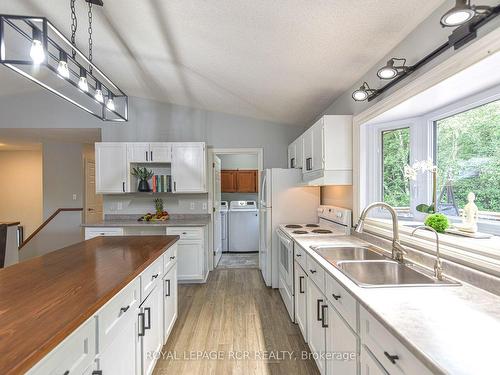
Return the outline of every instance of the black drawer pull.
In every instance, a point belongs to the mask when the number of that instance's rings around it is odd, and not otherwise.
[[[335,300],[339,300],[341,297],[341,295],[337,295],[333,293],[332,292],[332,296]]]
[[[322,304],[321,309],[322,317],[321,315],[322,328],[328,328],[328,324],[325,322],[325,318],[326,312],[325,310],[329,307],[327,305],[323,305]]]
[[[171,284],[171,281],[168,279],[165,280],[165,281],[167,284],[167,291],[165,295],[167,297],[169,297],[171,292],[170,288]]]
[[[302,282],[304,280],[304,276],[299,276],[299,293],[303,294],[304,292]]]
[[[151,308],[149,307],[145,307],[147,308],[144,308],[145,313],[147,312],[148,319],[147,320],[148,323],[144,325],[144,329],[151,329]]]
[[[103,375],[103,371],[101,370],[94,370],[91,375]]]
[[[140,313],[138,314],[139,322],[139,329],[138,336],[144,336],[145,334],[145,315],[144,313]]]
[[[170,259],[171,260],[175,259],[175,256],[171,256]]]
[[[67,370],[62,374],[65,375],[69,375],[70,371],[68,370]]]
[[[296,257],[301,257],[303,255],[301,254],[296,254]]]
[[[156,279],[159,275],[158,273],[153,275],[152,274],[152,279]]]
[[[309,269],[311,270],[309,271],[313,274],[317,272],[316,270]]]
[[[317,320],[320,321],[322,320],[320,312],[320,306],[323,301],[322,299],[318,299],[317,302]]]
[[[130,308],[130,305],[125,306],[127,307],[122,307],[121,306],[120,311],[124,313]]]
[[[399,356],[397,355],[390,355],[388,352],[384,351],[384,354],[389,360],[392,364],[396,364],[396,360],[399,360]]]

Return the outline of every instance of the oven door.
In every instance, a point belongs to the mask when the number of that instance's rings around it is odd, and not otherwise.
[[[294,308],[293,273],[293,241],[289,238],[281,231],[278,228],[277,233],[279,240],[279,290],[285,304],[292,320],[294,316]]]

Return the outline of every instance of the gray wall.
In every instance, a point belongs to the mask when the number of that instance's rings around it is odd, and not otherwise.
[[[336,114],[341,115],[358,114],[362,112],[399,88],[416,79],[424,73],[452,56],[456,52],[452,49],[450,49],[427,65],[423,67],[402,82],[392,88],[382,95],[370,102],[355,102],[351,96],[353,91],[361,86],[363,81],[367,81],[371,88],[377,88],[381,87],[386,83],[377,77],[376,73],[380,67],[384,66],[391,57],[407,58],[407,65],[412,65],[426,55],[434,50],[439,46],[447,41],[449,36],[454,28],[443,28],[440,24],[440,19],[443,14],[455,4],[455,0],[448,0],[429,17],[425,20],[406,38],[381,60],[376,64],[348,90],[333,102],[322,114],[318,114],[317,118],[324,114]],[[494,29],[500,27],[500,17],[498,17],[478,31],[478,39]],[[482,5],[498,5],[498,0],[482,0],[478,2]]]
[[[264,147],[264,167],[286,167],[287,147],[303,130],[303,126],[286,125],[234,115],[190,108],[173,104],[162,103],[140,98],[131,97],[129,110],[130,118],[128,123],[104,123],[47,91],[0,97],[0,127],[5,128],[102,128],[102,141],[204,141],[210,146],[223,148],[242,147]]]
[[[251,170],[258,169],[258,159],[257,155],[253,154],[220,154],[216,155],[221,159],[221,169],[249,169]]]

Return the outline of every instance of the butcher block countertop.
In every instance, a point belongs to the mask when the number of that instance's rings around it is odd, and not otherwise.
[[[178,240],[179,236],[127,236],[125,237],[97,237],[0,270],[0,374],[16,374],[26,372],[97,311],[102,306],[160,256]]]

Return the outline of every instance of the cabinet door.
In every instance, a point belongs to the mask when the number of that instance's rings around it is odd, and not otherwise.
[[[164,313],[163,318],[163,343],[165,344],[168,338],[177,318],[177,305],[178,307],[177,298],[177,267],[178,266],[174,265],[165,276],[163,282],[163,309]]]
[[[299,327],[304,339],[307,343],[307,287],[308,279],[306,274],[298,263],[294,261],[295,273],[295,320]]]
[[[334,354],[332,356],[327,358],[326,368],[329,375],[344,374],[356,374],[358,365],[358,339],[356,334],[351,330],[347,324],[335,309],[329,304],[327,305],[326,322],[327,327],[326,334],[326,352]],[[349,358],[342,358],[342,355],[349,355]],[[337,352],[340,356],[340,358],[334,357]]]
[[[142,363],[143,375],[148,375],[152,373],[156,362],[157,357],[153,354],[161,349],[162,343],[163,322],[162,305],[162,288],[158,285],[157,285],[141,306],[141,312],[143,314],[143,327],[141,327],[142,339]]]
[[[296,168],[297,161],[296,156],[296,143],[294,142],[288,146],[288,168]]]
[[[203,248],[203,242],[198,240],[180,240],[178,243],[178,259],[177,264],[178,280],[198,280],[203,279],[203,263],[204,259]]]
[[[324,168],[323,145],[323,120],[321,120],[312,126],[312,171],[320,170]]]
[[[307,325],[308,339],[308,343],[312,353],[318,353],[318,359],[317,357],[316,362],[321,374],[325,374],[326,360],[320,355],[326,351],[325,344],[325,328],[323,327],[322,310],[322,306],[326,304],[325,299],[318,287],[312,282],[307,282],[307,298],[308,302],[307,317],[308,327]]]
[[[127,180],[128,182],[127,173],[128,168],[127,159],[127,151],[125,143],[116,142],[111,142],[109,143],[95,143],[95,150],[96,176],[96,193],[120,193],[128,191]]]
[[[233,170],[222,170],[221,173],[221,192],[236,192],[237,190],[237,171]]]
[[[236,175],[237,177],[237,192],[242,193],[257,193],[257,171],[253,170],[239,170]]]
[[[140,350],[140,340],[138,340],[138,320],[136,319],[139,308],[134,313],[130,314],[130,318],[121,327],[117,334],[109,344],[104,351],[100,353],[100,368],[103,374],[140,375],[140,361],[138,361],[138,353]]]
[[[170,163],[172,158],[171,159],[172,152],[171,143],[161,142],[156,142],[154,143],[150,143],[150,161],[157,163]]]
[[[138,163],[147,162],[151,161],[150,150],[150,143],[132,142],[134,143],[127,143],[127,157],[129,163],[134,162]]]
[[[378,361],[374,358],[372,356],[363,345],[361,349],[360,364],[360,375],[388,375],[388,373]]]
[[[300,169],[304,168],[303,167],[303,140],[304,142],[303,136],[301,136],[294,142],[295,144],[295,157],[296,159],[295,168]]]
[[[313,130],[314,129],[310,128],[304,133],[303,138],[303,172],[308,172],[313,170]]]
[[[173,187],[174,193],[191,193],[206,192],[206,166],[205,147],[204,143],[174,143],[172,146],[172,171]]]

